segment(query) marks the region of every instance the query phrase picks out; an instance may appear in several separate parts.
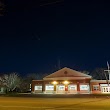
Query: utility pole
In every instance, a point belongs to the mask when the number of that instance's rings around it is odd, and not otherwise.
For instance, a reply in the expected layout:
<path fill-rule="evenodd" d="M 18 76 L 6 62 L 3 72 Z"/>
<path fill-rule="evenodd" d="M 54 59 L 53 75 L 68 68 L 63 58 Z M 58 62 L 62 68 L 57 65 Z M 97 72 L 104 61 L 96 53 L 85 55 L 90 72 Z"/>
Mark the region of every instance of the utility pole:
<path fill-rule="evenodd" d="M 108 69 L 103 71 L 108 72 L 109 77 L 108 79 L 106 75 L 106 77 L 107 83 L 108 81 L 108 85 L 109 87 L 110 75 L 110 67 L 108 62 L 107 60 L 107 65 Z"/>

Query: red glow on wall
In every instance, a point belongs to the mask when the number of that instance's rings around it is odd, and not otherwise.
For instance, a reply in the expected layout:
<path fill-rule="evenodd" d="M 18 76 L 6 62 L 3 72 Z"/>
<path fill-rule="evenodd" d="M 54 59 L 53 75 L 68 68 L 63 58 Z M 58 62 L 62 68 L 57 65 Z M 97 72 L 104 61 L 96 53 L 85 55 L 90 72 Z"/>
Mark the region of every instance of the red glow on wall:
<path fill-rule="evenodd" d="M 65 87 L 65 91 L 68 91 L 68 87 L 66 85 Z"/>

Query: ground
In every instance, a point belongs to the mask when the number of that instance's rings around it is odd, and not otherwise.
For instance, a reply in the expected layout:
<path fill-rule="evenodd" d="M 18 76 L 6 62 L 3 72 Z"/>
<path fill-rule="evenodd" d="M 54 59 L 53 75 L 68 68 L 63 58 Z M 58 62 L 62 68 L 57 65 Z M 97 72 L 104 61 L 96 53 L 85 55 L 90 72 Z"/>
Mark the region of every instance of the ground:
<path fill-rule="evenodd" d="M 110 100 L 109 96 L 99 97 L 95 96 L 89 97 L 91 98 L 87 97 L 74 97 L 70 98 L 66 97 L 64 99 L 62 95 L 62 98 L 58 98 L 57 96 L 57 98 L 53 97 L 49 98 L 50 97 L 45 98 L 39 97 L 40 98 L 34 97 L 12 97 L 0 96 L 0 110 L 109 110 L 110 108 Z"/>

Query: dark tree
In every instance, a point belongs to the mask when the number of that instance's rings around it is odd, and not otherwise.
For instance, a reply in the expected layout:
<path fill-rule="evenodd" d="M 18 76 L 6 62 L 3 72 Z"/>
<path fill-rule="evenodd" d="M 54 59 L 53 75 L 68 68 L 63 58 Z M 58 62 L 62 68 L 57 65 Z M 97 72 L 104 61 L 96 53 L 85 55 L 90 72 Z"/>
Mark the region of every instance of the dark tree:
<path fill-rule="evenodd" d="M 20 88 L 21 92 L 29 92 L 30 90 L 30 85 L 32 82 L 32 80 L 41 80 L 47 75 L 49 74 L 36 73 L 29 73 L 28 75 L 22 78 L 20 79 L 22 79 L 21 82 Z"/>
<path fill-rule="evenodd" d="M 4 14 L 5 8 L 4 1 L 2 0 L 0 0 L 0 16 L 3 16 Z"/>
<path fill-rule="evenodd" d="M 92 75 L 93 79 L 106 80 L 106 76 L 108 79 L 108 74 L 103 71 L 106 69 L 102 68 L 97 68 L 91 72 L 91 77 Z"/>
<path fill-rule="evenodd" d="M 89 75 L 90 73 L 91 72 L 85 70 L 83 71 L 79 71 L 82 73 Z"/>

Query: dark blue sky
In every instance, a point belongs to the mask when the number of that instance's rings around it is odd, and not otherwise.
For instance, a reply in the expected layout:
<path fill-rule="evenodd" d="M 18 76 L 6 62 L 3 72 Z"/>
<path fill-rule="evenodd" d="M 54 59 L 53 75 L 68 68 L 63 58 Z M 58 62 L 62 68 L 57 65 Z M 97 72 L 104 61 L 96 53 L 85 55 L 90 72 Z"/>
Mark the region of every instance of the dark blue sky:
<path fill-rule="evenodd" d="M 80 1 L 74 2 L 67 0 L 55 3 L 53 2 L 56 0 L 36 0 L 38 1 L 30 0 L 16 0 L 10 0 L 5 3 L 6 7 L 4 16 L 0 17 L 0 72 L 18 72 L 23 74 L 28 73 L 35 72 L 46 73 L 50 73 L 58 69 L 58 60 L 60 59 L 61 63 L 61 67 L 69 67 L 73 69 L 79 70 L 86 70 L 91 71 L 98 67 L 106 67 L 106 61 L 110 61 L 110 10 L 109 3 L 101 2 L 82 2 Z M 52 4 L 47 4 L 50 3 Z"/>

